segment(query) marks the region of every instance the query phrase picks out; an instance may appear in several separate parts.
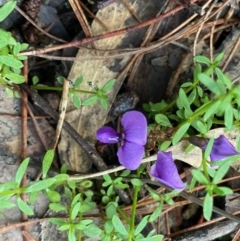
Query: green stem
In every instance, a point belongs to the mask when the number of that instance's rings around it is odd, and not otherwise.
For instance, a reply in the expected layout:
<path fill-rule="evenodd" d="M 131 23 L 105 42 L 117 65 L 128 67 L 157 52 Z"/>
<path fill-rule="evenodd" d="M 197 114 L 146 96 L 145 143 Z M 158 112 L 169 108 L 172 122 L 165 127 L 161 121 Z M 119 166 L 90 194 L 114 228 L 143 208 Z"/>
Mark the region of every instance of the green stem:
<path fill-rule="evenodd" d="M 134 186 L 133 205 L 132 203 L 132 213 L 130 223 L 130 229 L 128 239 L 128 241 L 131 241 L 134 235 L 135 223 L 135 218 L 136 214 L 137 204 L 138 195 L 140 188 L 139 186 Z M 141 173 L 139 169 L 137 169 L 137 178 L 140 178 L 140 175 Z"/>
<path fill-rule="evenodd" d="M 82 230 L 78 230 L 78 241 L 81 241 L 82 237 Z M 82 214 L 80 211 L 79 216 L 79 222 L 82 221 Z"/>
<path fill-rule="evenodd" d="M 119 214 L 123 217 L 126 222 L 130 224 L 130 220 L 127 216 L 122 210 L 122 209 L 118 207 L 117 210 Z"/>
<path fill-rule="evenodd" d="M 32 89 L 37 90 L 47 90 L 62 91 L 63 89 L 62 87 L 46 86 L 34 85 L 36 86 L 32 86 Z M 90 94 L 96 95 L 96 91 L 90 91 L 82 90 L 74 88 L 69 88 L 69 92 L 75 93 L 79 93 Z"/>
<path fill-rule="evenodd" d="M 202 153 L 202 163 L 203 171 L 205 176 L 208 180 L 208 183 L 210 183 L 210 179 L 207 169 L 207 162 L 205 158 L 204 157 L 204 150 Z"/>
<path fill-rule="evenodd" d="M 134 234 L 135 225 L 135 221 L 136 211 L 137 203 L 138 193 L 140 189 L 138 186 L 135 186 L 134 189 L 133 201 L 132 208 L 132 213 L 130 223 L 130 230 L 128 238 L 128 241 L 131 241 Z"/>

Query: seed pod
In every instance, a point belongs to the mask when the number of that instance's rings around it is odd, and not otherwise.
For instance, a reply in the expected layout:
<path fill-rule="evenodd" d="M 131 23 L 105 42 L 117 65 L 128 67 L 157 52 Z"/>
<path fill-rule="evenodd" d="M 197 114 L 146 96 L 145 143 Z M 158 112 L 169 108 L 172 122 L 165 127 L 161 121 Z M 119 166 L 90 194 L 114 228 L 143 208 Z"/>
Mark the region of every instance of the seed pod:
<path fill-rule="evenodd" d="M 188 139 L 189 142 L 194 145 L 199 147 L 200 148 L 204 148 L 202 147 L 207 146 L 208 142 L 208 139 L 206 138 L 195 136 L 190 136 Z"/>

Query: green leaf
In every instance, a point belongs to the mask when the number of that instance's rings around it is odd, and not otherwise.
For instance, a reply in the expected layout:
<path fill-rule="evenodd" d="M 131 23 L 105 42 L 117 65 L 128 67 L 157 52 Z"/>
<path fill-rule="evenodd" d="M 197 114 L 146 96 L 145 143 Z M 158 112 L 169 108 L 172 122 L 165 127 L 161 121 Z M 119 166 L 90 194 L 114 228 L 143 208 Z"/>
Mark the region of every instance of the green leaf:
<path fill-rule="evenodd" d="M 217 113 L 219 117 L 221 115 L 226 112 L 225 111 L 227 108 L 227 106 L 231 105 L 232 97 L 232 95 L 227 95 L 221 102 L 221 104 L 220 104 L 216 113 L 216 115 Z"/>
<path fill-rule="evenodd" d="M 71 216 L 70 216 L 72 220 L 74 220 L 78 214 L 79 210 L 81 205 L 80 202 L 77 202 L 74 206 L 71 213 Z"/>
<path fill-rule="evenodd" d="M 195 67 L 194 66 L 193 75 L 194 81 L 197 81 L 198 79 L 198 74 L 202 72 L 202 68 L 201 64 L 197 63 Z"/>
<path fill-rule="evenodd" d="M 224 53 L 220 53 L 220 55 L 219 53 L 215 59 L 214 59 L 213 63 L 218 64 L 222 59 L 224 55 Z"/>
<path fill-rule="evenodd" d="M 44 156 L 42 164 L 42 174 L 43 172 L 42 178 L 45 179 L 48 171 L 49 171 L 50 168 L 52 164 L 54 157 L 54 150 L 51 149 L 47 151 Z"/>
<path fill-rule="evenodd" d="M 64 79 L 64 77 L 63 76 L 59 76 L 58 75 L 57 80 L 61 85 L 63 85 Z"/>
<path fill-rule="evenodd" d="M 191 172 L 193 176 L 200 184 L 207 185 L 209 183 L 207 178 L 205 176 L 201 171 L 197 169 L 193 169 Z"/>
<path fill-rule="evenodd" d="M 180 140 L 186 133 L 190 125 L 190 123 L 186 122 L 188 123 L 186 123 L 179 128 L 178 130 L 174 135 L 172 141 L 173 145 L 177 144 Z"/>
<path fill-rule="evenodd" d="M 104 174 L 106 175 L 103 175 L 103 179 L 107 182 L 105 183 L 112 184 L 112 180 L 110 176 L 108 174 Z"/>
<path fill-rule="evenodd" d="M 219 89 L 221 95 L 225 95 L 226 93 L 226 87 L 222 81 L 218 79 L 218 81 L 217 79 L 215 83 L 217 84 L 217 85 Z"/>
<path fill-rule="evenodd" d="M 10 67 L 16 68 L 18 69 L 23 67 L 23 66 L 22 62 L 18 60 L 11 55 L 6 55 L 8 56 L 0 56 L 0 62 Z"/>
<path fill-rule="evenodd" d="M 35 215 L 34 214 L 34 213 L 31 207 L 26 204 L 21 198 L 19 195 L 17 198 L 17 204 L 19 209 L 23 212 L 29 216 Z"/>
<path fill-rule="evenodd" d="M 233 123 L 233 108 L 231 104 L 229 104 L 225 110 L 224 117 L 224 123 L 225 125 L 228 130 L 231 130 Z"/>
<path fill-rule="evenodd" d="M 100 236 L 100 235 L 102 232 L 102 230 L 98 228 L 95 224 L 91 224 L 89 225 L 88 225 L 84 231 L 83 231 L 86 236 L 90 238 L 93 237 Z"/>
<path fill-rule="evenodd" d="M 181 87 L 182 88 L 184 88 L 192 86 L 193 83 L 191 82 L 186 82 L 182 84 Z"/>
<path fill-rule="evenodd" d="M 152 222 L 156 220 L 160 215 L 162 211 L 163 205 L 163 203 L 162 200 L 158 206 L 150 216 L 149 218 L 149 222 Z"/>
<path fill-rule="evenodd" d="M 192 104 L 196 98 L 197 93 L 196 88 L 194 88 L 188 97 L 188 100 L 189 104 Z"/>
<path fill-rule="evenodd" d="M 101 89 L 106 92 L 112 88 L 115 83 L 115 79 L 110 79 Z"/>
<path fill-rule="evenodd" d="M 30 192 L 35 192 L 43 190 L 49 187 L 55 183 L 56 179 L 54 178 L 50 178 L 48 179 L 42 180 L 35 183 L 27 187 L 25 191 L 23 191 L 27 193 Z"/>
<path fill-rule="evenodd" d="M 167 105 L 163 99 L 160 103 L 156 103 L 151 105 L 150 108 L 151 112 L 159 112 L 165 108 L 167 107 Z"/>
<path fill-rule="evenodd" d="M 205 219 L 208 221 L 211 219 L 213 206 L 213 197 L 208 194 L 210 193 L 207 193 L 204 199 L 203 204 L 203 211 Z"/>
<path fill-rule="evenodd" d="M 230 91 L 232 88 L 232 83 L 230 79 L 217 67 L 216 66 L 215 71 L 219 80 L 221 80 Z"/>
<path fill-rule="evenodd" d="M 159 114 L 155 115 L 155 120 L 157 123 L 162 125 L 163 126 L 170 127 L 172 126 L 167 116 L 163 114 Z"/>
<path fill-rule="evenodd" d="M 4 77 L 11 81 L 12 82 L 16 84 L 20 84 L 25 82 L 25 80 L 24 76 L 14 73 L 6 73 L 8 74 L 4 74 Z"/>
<path fill-rule="evenodd" d="M 211 65 L 211 63 L 210 59 L 204 56 L 195 56 L 194 59 L 194 61 L 204 64 L 209 65 L 207 66 Z"/>
<path fill-rule="evenodd" d="M 240 149 L 240 134 L 238 135 L 237 146 L 237 150 L 239 153 Z"/>
<path fill-rule="evenodd" d="M 201 87 L 199 86 L 197 86 L 197 91 L 199 96 L 202 97 L 203 97 L 203 91 Z"/>
<path fill-rule="evenodd" d="M 216 172 L 212 181 L 212 183 L 216 184 L 225 176 L 229 169 L 231 164 L 230 162 L 226 162 L 224 163 L 220 166 Z"/>
<path fill-rule="evenodd" d="M 116 203 L 112 202 L 111 202 L 107 204 L 106 211 L 106 215 L 108 219 L 112 219 L 112 217 L 116 214 L 117 210 L 116 212 L 117 208 Z"/>
<path fill-rule="evenodd" d="M 171 141 L 165 141 L 163 142 L 159 145 L 158 144 L 158 149 L 162 151 L 168 150 L 166 149 L 171 145 Z"/>
<path fill-rule="evenodd" d="M 207 129 L 206 125 L 204 124 L 199 120 L 196 121 L 197 130 L 202 134 L 206 134 L 208 130 Z"/>
<path fill-rule="evenodd" d="M 23 51 L 27 49 L 29 45 L 30 44 L 24 43 L 22 43 L 21 46 L 21 50 L 19 51 Z"/>
<path fill-rule="evenodd" d="M 184 108 L 185 109 L 189 112 L 191 113 L 192 111 L 191 112 L 189 101 L 186 95 L 184 90 L 181 88 L 180 87 L 179 94 L 179 98 Z"/>
<path fill-rule="evenodd" d="M 49 199 L 52 203 L 56 203 L 60 202 L 61 199 L 61 195 L 57 192 L 53 190 L 49 189 L 47 189 L 47 195 Z"/>
<path fill-rule="evenodd" d="M 12 91 L 13 90 L 8 87 L 5 87 L 5 89 L 7 96 L 8 97 L 12 98 L 14 96 L 14 92 Z"/>
<path fill-rule="evenodd" d="M 73 95 L 73 103 L 76 108 L 80 108 L 81 106 L 81 100 L 78 95 L 74 94 Z"/>
<path fill-rule="evenodd" d="M 148 215 L 144 217 L 140 222 L 135 229 L 134 234 L 135 236 L 139 234 L 144 229 L 147 224 L 149 220 L 149 215 Z"/>
<path fill-rule="evenodd" d="M 204 152 L 204 157 L 206 161 L 207 159 L 210 155 L 214 141 L 214 138 L 210 138 L 209 142 L 208 143 L 205 151 Z"/>
<path fill-rule="evenodd" d="M 86 229 L 86 225 L 84 225 L 80 223 L 74 225 L 75 229 L 82 230 Z"/>
<path fill-rule="evenodd" d="M 81 182 L 81 186 L 82 186 L 86 189 L 88 189 L 93 186 L 93 182 L 89 180 L 84 180 Z"/>
<path fill-rule="evenodd" d="M 80 193 L 76 195 L 73 199 L 71 203 L 72 208 L 80 199 L 81 193 Z"/>
<path fill-rule="evenodd" d="M 203 120 L 206 122 L 213 114 L 217 113 L 217 110 L 221 102 L 222 101 L 218 101 L 214 103 L 207 109 L 207 110 L 203 117 Z"/>
<path fill-rule="evenodd" d="M 0 201 L 0 209 L 10 209 L 16 206 L 15 205 L 15 204 L 9 201 L 1 200 Z"/>
<path fill-rule="evenodd" d="M 61 167 L 61 171 L 59 171 L 63 174 L 66 174 L 67 170 L 67 166 L 65 162 Z"/>
<path fill-rule="evenodd" d="M 69 176 L 68 174 L 62 173 L 60 174 L 56 174 L 58 175 L 54 176 L 54 180 L 55 179 L 57 183 L 61 183 L 68 180 Z"/>
<path fill-rule="evenodd" d="M 125 170 L 121 173 L 121 177 L 126 177 L 130 175 L 131 171 L 127 169 Z M 238 136 L 240 137 L 240 135 Z M 240 138 L 238 139 L 240 140 Z"/>
<path fill-rule="evenodd" d="M 14 44 L 13 51 L 13 55 L 15 55 L 15 56 L 19 54 L 21 47 L 21 45 L 18 41 L 15 46 Z"/>
<path fill-rule="evenodd" d="M 13 11 L 17 3 L 17 1 L 10 1 L 6 3 L 1 7 L 0 8 L 0 22 L 1 22 L 6 19 L 9 14 Z"/>
<path fill-rule="evenodd" d="M 103 98 L 98 99 L 100 100 L 100 103 L 102 107 L 106 110 L 107 110 L 108 106 L 108 104 L 107 99 Z"/>
<path fill-rule="evenodd" d="M 144 184 L 143 183 L 140 179 L 134 178 L 132 180 L 131 178 L 131 182 L 133 186 L 140 187 Z"/>
<path fill-rule="evenodd" d="M 124 225 L 117 215 L 114 215 L 112 219 L 112 223 L 115 229 L 121 234 L 127 237 L 128 235 L 128 234 L 127 230 L 126 230 Z"/>
<path fill-rule="evenodd" d="M 58 229 L 58 230 L 63 231 L 70 229 L 70 224 L 65 224 L 61 225 Z"/>
<path fill-rule="evenodd" d="M 173 199 L 169 196 L 171 195 L 165 194 L 163 197 L 164 201 L 168 204 L 171 205 L 175 204 L 174 203 Z M 175 190 L 174 189 L 174 191 L 175 191 Z"/>
<path fill-rule="evenodd" d="M 57 225 L 63 225 L 67 224 L 67 222 L 61 219 L 57 218 L 49 218 L 49 222 L 50 222 Z"/>
<path fill-rule="evenodd" d="M 141 239 L 143 238 L 141 238 L 136 240 L 137 241 L 161 241 L 162 240 L 164 236 L 162 235 L 156 235 L 154 236 Z"/>
<path fill-rule="evenodd" d="M 220 187 L 216 186 L 213 188 L 213 192 L 221 196 L 225 196 L 228 195 L 233 194 L 233 190 L 227 187 Z"/>
<path fill-rule="evenodd" d="M 74 84 L 75 89 L 76 88 L 80 86 L 83 81 L 83 76 L 81 76 L 77 78 Z"/>
<path fill-rule="evenodd" d="M 29 162 L 29 158 L 25 158 L 27 159 L 24 159 L 22 163 L 20 165 L 17 171 L 15 176 L 15 180 L 18 185 L 18 187 L 20 186 L 22 179 L 27 169 Z"/>
<path fill-rule="evenodd" d="M 18 187 L 18 183 L 15 181 L 10 181 L 12 182 L 8 182 L 6 183 L 0 184 L 0 192 L 12 189 L 16 189 Z"/>
<path fill-rule="evenodd" d="M 114 194 L 113 187 L 113 185 L 110 185 L 107 190 L 107 195 L 110 196 L 113 194 Z"/>
<path fill-rule="evenodd" d="M 210 91 L 217 95 L 221 92 L 220 91 L 215 81 L 207 75 L 203 73 L 202 73 L 198 75 L 198 77 L 201 83 L 207 87 Z"/>
<path fill-rule="evenodd" d="M 106 233 L 108 234 L 112 232 L 113 230 L 113 225 L 111 221 L 109 220 L 107 220 L 104 224 L 104 228 Z"/>
<path fill-rule="evenodd" d="M 35 77 L 34 75 L 32 79 L 33 85 L 36 85 L 39 81 L 39 77 L 35 75 Z"/>
<path fill-rule="evenodd" d="M 49 206 L 50 209 L 57 212 L 67 210 L 67 207 L 64 206 L 58 203 L 50 203 Z"/>
<path fill-rule="evenodd" d="M 71 227 L 68 232 L 68 241 L 76 241 L 75 230 L 75 228 Z"/>
<path fill-rule="evenodd" d="M 99 98 L 95 95 L 93 96 L 92 96 L 84 100 L 82 103 L 83 106 L 86 106 L 94 104 L 98 99 Z"/>
<path fill-rule="evenodd" d="M 197 180 L 193 177 L 190 183 L 189 188 L 190 192 L 193 192 L 193 190 L 196 185 Z"/>
<path fill-rule="evenodd" d="M 22 61 L 27 59 L 29 57 L 22 55 L 20 55 L 16 57 L 18 60 Z"/>

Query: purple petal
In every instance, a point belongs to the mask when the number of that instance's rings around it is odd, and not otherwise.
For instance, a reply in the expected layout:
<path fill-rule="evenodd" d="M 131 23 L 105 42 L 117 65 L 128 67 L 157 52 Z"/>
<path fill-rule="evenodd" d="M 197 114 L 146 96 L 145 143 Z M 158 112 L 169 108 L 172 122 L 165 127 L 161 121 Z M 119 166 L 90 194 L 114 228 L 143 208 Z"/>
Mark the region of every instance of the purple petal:
<path fill-rule="evenodd" d="M 140 166 L 142 158 L 143 158 L 144 151 L 144 147 L 141 145 L 140 145 L 126 141 L 125 141 L 124 145 L 120 147 L 119 148 L 117 154 L 120 163 L 125 167 L 130 170 L 135 170 Z"/>
<path fill-rule="evenodd" d="M 124 131 L 124 135 L 126 136 L 123 138 L 129 142 L 130 142 L 141 145 L 145 145 L 147 140 L 147 122 L 145 117 L 141 112 L 135 111 L 129 111 L 124 114 L 121 120 L 121 123 L 123 127 Z"/>
<path fill-rule="evenodd" d="M 107 126 L 103 127 L 97 130 L 96 136 L 99 141 L 103 143 L 111 144 L 118 143 L 120 140 L 121 135 L 112 128 Z"/>
<path fill-rule="evenodd" d="M 170 152 L 158 152 L 157 160 L 155 163 L 151 168 L 150 172 L 153 177 L 158 181 L 162 183 L 171 188 L 178 190 L 182 190 L 186 187 L 185 186 L 180 177 L 178 173 L 178 171 L 172 157 L 172 153 Z"/>
<path fill-rule="evenodd" d="M 240 154 L 235 148 L 228 140 L 224 135 L 222 135 L 220 136 L 214 140 L 213 146 L 210 155 L 211 161 L 216 161 L 221 160 L 234 155 Z M 206 146 L 201 149 L 205 150 L 207 146 Z"/>

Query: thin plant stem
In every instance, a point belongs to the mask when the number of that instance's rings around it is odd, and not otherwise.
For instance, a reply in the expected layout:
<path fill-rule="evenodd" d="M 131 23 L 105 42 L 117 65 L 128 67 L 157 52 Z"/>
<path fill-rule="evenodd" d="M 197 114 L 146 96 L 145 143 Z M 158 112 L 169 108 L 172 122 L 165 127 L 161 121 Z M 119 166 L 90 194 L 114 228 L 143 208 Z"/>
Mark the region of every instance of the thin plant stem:
<path fill-rule="evenodd" d="M 207 169 L 207 162 L 204 156 L 204 152 L 202 152 L 202 166 L 204 174 L 208 181 L 208 183 L 210 183 L 210 179 Z"/>
<path fill-rule="evenodd" d="M 130 220 L 131 221 L 127 216 L 122 210 L 122 209 L 118 207 L 117 209 L 118 213 L 122 216 L 127 223 L 130 224 Z"/>
<path fill-rule="evenodd" d="M 136 214 L 137 202 L 138 193 L 140 189 L 137 185 L 134 189 L 133 203 L 132 208 L 132 213 L 130 223 L 130 230 L 128 238 L 128 241 L 131 241 L 132 239 L 135 226 L 135 218 Z"/>
<path fill-rule="evenodd" d="M 131 241 L 134 235 L 135 224 L 135 220 L 137 205 L 138 194 L 140 190 L 140 187 L 138 186 L 134 186 L 133 205 L 132 203 L 132 213 L 130 223 L 130 229 L 128 239 L 128 241 Z M 140 171 L 138 168 L 137 173 L 137 178 L 140 178 Z"/>
<path fill-rule="evenodd" d="M 62 91 L 63 89 L 62 87 L 46 86 L 41 86 L 37 85 L 39 86 L 32 86 L 32 89 L 37 90 L 47 90 Z M 87 94 L 91 94 L 96 95 L 96 91 L 90 91 L 82 90 L 74 88 L 69 88 L 69 92 L 74 93 L 74 92 Z"/>
<path fill-rule="evenodd" d="M 81 241 L 82 239 L 82 230 L 78 230 L 78 241 Z M 82 212 L 80 212 L 79 215 L 79 221 L 83 220 L 82 219 Z"/>

